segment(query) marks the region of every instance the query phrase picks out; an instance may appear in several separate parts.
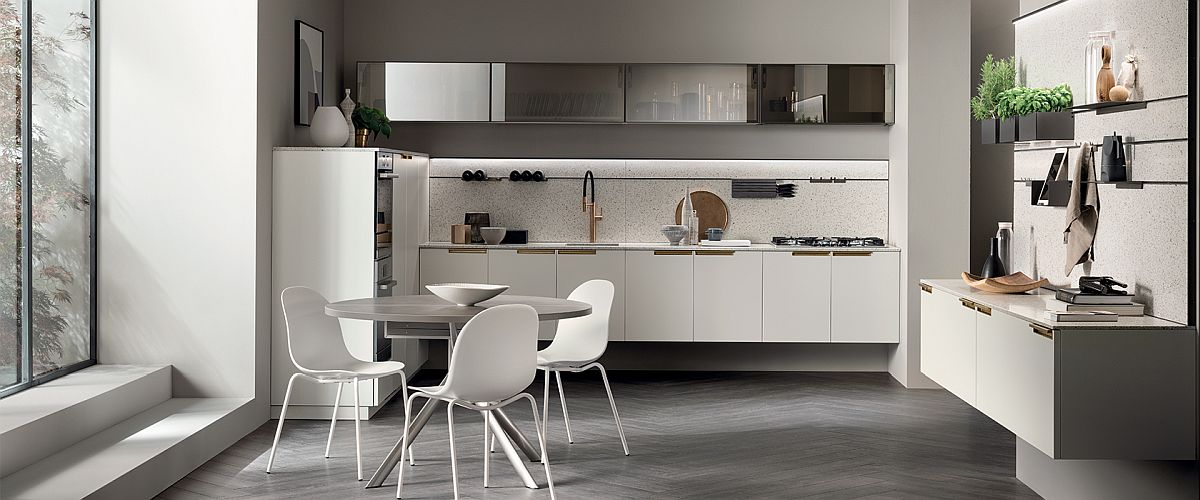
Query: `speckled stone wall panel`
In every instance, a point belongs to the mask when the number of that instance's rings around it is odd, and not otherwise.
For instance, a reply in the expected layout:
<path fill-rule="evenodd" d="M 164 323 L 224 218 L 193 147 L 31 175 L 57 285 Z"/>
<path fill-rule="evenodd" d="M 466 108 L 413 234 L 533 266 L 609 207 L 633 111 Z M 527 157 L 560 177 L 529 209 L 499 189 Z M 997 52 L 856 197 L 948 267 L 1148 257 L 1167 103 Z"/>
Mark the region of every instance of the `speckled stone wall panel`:
<path fill-rule="evenodd" d="M 1145 181 L 1187 181 L 1188 142 L 1184 141 L 1141 144 L 1130 144 L 1126 146 L 1128 171 L 1130 180 Z M 1014 151 L 1014 180 L 1024 180 L 1028 179 L 1043 180 L 1047 175 L 1055 150 L 1051 149 L 1039 149 L 1023 151 L 1018 149 Z M 1076 161 L 1080 150 L 1076 148 L 1068 148 L 1070 165 Z"/>

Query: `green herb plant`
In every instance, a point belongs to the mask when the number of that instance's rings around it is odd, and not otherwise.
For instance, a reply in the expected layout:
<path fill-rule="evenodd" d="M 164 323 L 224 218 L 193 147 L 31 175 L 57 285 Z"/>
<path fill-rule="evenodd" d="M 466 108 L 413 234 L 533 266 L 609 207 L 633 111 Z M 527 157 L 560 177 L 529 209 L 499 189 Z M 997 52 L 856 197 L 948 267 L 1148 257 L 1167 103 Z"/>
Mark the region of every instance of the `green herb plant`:
<path fill-rule="evenodd" d="M 372 133 L 372 139 L 377 139 L 378 135 L 382 134 L 386 137 L 390 137 L 391 131 L 390 122 L 384 112 L 376 108 L 360 105 L 359 104 L 352 113 L 352 120 L 356 128 L 365 129 Z"/>
<path fill-rule="evenodd" d="M 983 120 L 997 118 L 997 98 L 999 94 L 1013 88 L 1016 84 L 1016 71 L 1014 57 L 996 60 L 990 53 L 981 66 L 980 73 L 980 82 L 975 95 L 971 100 L 970 104 L 972 116 L 978 120 Z"/>
<path fill-rule="evenodd" d="M 1018 87 L 1003 91 L 996 98 L 996 117 L 1003 119 L 1031 114 L 1037 112 L 1051 112 L 1062 111 L 1070 108 L 1073 102 L 1072 92 L 1068 84 L 1061 84 L 1052 88 L 1038 88 Z"/>

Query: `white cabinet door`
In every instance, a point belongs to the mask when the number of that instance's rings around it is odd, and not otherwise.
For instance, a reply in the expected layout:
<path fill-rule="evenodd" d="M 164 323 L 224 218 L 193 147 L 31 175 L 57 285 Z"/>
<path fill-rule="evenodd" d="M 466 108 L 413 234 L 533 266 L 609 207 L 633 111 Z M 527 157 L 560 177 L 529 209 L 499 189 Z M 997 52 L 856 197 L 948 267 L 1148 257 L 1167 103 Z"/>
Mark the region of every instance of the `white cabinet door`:
<path fill-rule="evenodd" d="M 653 251 L 626 251 L 626 340 L 637 341 L 676 341 L 689 342 L 693 340 L 693 258 L 690 251 L 676 250 L 657 250 Z"/>
<path fill-rule="evenodd" d="M 762 326 L 763 289 L 762 284 L 762 251 L 697 250 L 693 259 L 694 342 L 759 342 L 763 341 Z"/>
<path fill-rule="evenodd" d="M 831 258 L 829 252 L 816 252 L 797 251 L 793 252 L 764 252 L 762 274 L 762 312 L 763 342 L 819 342 L 826 343 L 830 341 L 830 312 Z"/>
<path fill-rule="evenodd" d="M 519 250 L 489 250 L 487 255 L 488 259 L 488 283 L 508 285 L 510 287 L 505 294 L 547 297 L 557 297 L 556 262 L 555 251 L 551 249 L 521 249 Z M 543 321 L 539 327 L 539 339 L 552 339 L 555 329 L 556 321 Z"/>
<path fill-rule="evenodd" d="M 615 291 L 609 322 L 609 341 L 625 341 L 625 251 L 614 250 L 572 249 L 557 251 L 557 292 L 559 298 L 567 298 L 573 290 L 584 282 L 595 279 L 603 279 L 613 283 Z"/>
<path fill-rule="evenodd" d="M 420 250 L 420 294 L 430 294 L 423 286 L 430 284 L 445 283 L 488 283 L 488 251 L 484 249 L 465 248 L 461 249 L 427 249 Z"/>
<path fill-rule="evenodd" d="M 969 304 L 948 293 L 929 288 L 921 288 L 921 328 L 920 335 L 921 372 L 969 404 L 976 405 L 976 311 Z"/>
<path fill-rule="evenodd" d="M 977 408 L 997 422 L 1050 457 L 1055 457 L 1054 427 L 1055 423 L 1054 400 L 1055 375 L 1054 358 L 1054 341 L 1046 335 L 1053 335 L 1048 330 L 1032 327 L 1027 321 L 994 310 L 990 316 L 979 312 L 976 317 L 977 347 Z"/>
<path fill-rule="evenodd" d="M 832 260 L 831 311 L 831 341 L 850 343 L 899 343 L 899 254 L 894 252 L 848 251 L 835 251 Z"/>

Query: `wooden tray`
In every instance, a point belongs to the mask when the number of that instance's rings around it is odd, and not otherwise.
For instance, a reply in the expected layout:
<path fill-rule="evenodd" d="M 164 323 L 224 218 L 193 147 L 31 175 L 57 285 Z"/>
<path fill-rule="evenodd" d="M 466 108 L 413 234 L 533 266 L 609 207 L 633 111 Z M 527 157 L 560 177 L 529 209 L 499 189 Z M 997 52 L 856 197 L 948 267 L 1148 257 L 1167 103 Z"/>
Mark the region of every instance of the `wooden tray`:
<path fill-rule="evenodd" d="M 706 229 L 715 227 L 727 231 L 729 224 L 729 213 L 727 205 L 722 198 L 714 193 L 702 190 L 698 190 L 691 193 L 692 204 L 697 213 L 700 226 L 698 230 L 700 239 L 706 239 Z M 684 200 L 681 198 L 675 210 L 675 224 L 683 224 L 681 214 Z"/>
<path fill-rule="evenodd" d="M 1022 293 L 1039 288 L 1048 284 L 1048 279 L 1035 280 L 1020 272 L 997 278 L 983 278 L 963 271 L 962 279 L 971 287 L 984 292 L 1011 294 Z"/>

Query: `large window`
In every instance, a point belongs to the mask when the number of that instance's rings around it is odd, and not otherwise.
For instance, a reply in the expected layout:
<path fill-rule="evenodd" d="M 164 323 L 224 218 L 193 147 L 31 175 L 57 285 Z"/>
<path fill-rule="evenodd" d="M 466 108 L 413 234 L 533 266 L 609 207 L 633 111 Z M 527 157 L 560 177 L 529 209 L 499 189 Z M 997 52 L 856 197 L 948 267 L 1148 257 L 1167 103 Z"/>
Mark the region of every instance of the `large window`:
<path fill-rule="evenodd" d="M 0 397 L 95 363 L 94 298 L 94 238 L 95 160 L 93 0 L 0 0 Z"/>

